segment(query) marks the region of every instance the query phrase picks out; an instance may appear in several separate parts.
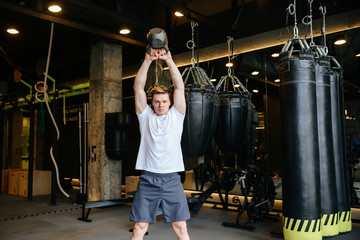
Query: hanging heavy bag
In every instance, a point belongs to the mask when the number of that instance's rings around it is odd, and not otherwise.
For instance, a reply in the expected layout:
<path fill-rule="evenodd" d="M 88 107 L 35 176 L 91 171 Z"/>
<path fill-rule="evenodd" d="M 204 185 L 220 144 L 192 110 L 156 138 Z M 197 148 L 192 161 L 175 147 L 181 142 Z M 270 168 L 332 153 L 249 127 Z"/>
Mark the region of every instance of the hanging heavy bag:
<path fill-rule="evenodd" d="M 316 90 L 314 58 L 313 53 L 309 50 L 300 50 L 295 52 L 291 51 L 282 52 L 279 67 L 279 73 L 281 82 L 280 89 L 281 114 L 282 132 L 282 149 L 284 169 L 283 184 L 283 209 L 284 215 L 283 230 L 285 239 L 303 239 L 313 240 L 322 238 L 320 223 L 321 216 L 319 162 L 318 133 L 316 105 Z"/>
<path fill-rule="evenodd" d="M 332 68 L 330 76 L 331 101 L 332 127 L 333 138 L 334 160 L 335 164 L 336 186 L 337 196 L 338 200 L 339 222 L 339 233 L 345 233 L 351 231 L 351 219 L 350 198 L 350 194 L 348 180 L 347 162 L 345 149 L 344 128 L 344 121 L 343 92 L 341 76 L 341 69 L 336 68 Z"/>
<path fill-rule="evenodd" d="M 330 57 L 322 56 L 318 58 L 316 65 L 316 86 L 317 108 L 318 131 L 319 145 L 320 174 L 321 208 L 322 219 L 321 223 L 323 236 L 334 236 L 339 233 L 338 218 L 338 204 L 336 188 L 336 181 L 333 142 L 331 111 L 331 107 L 330 76 Z"/>

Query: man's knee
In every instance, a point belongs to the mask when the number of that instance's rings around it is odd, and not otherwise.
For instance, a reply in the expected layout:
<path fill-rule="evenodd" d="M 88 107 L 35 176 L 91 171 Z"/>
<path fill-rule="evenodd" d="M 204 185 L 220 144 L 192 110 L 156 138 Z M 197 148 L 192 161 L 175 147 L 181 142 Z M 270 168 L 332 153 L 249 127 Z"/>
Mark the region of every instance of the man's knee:
<path fill-rule="evenodd" d="M 187 234 L 187 226 L 186 221 L 182 221 L 180 222 L 173 222 L 172 224 L 173 228 L 177 235 L 182 235 Z"/>
<path fill-rule="evenodd" d="M 133 233 L 136 235 L 144 235 L 146 232 L 148 228 L 149 223 L 139 222 L 135 222 L 134 225 L 133 229 Z"/>

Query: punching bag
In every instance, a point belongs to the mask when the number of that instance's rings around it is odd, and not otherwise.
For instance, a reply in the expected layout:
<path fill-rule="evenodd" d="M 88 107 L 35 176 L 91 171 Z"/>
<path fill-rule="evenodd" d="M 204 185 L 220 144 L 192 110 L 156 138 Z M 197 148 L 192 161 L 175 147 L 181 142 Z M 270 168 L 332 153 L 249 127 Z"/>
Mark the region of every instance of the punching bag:
<path fill-rule="evenodd" d="M 333 137 L 335 169 L 336 179 L 336 186 L 338 202 L 339 220 L 339 233 L 345 233 L 351 231 L 352 226 L 351 223 L 350 195 L 350 191 L 348 181 L 348 173 L 345 144 L 344 113 L 343 93 L 343 89 L 341 75 L 341 69 L 333 68 L 330 75 L 331 103 L 332 124 Z"/>
<path fill-rule="evenodd" d="M 250 127 L 249 136 L 246 146 L 246 164 L 249 165 L 254 165 L 255 159 L 254 160 L 255 155 L 256 139 L 256 127 L 259 123 L 259 113 L 253 110 L 251 116 L 251 123 Z"/>
<path fill-rule="evenodd" d="M 251 99 L 251 95 L 235 76 L 223 76 L 216 87 L 216 89 L 221 89 L 222 84 L 228 87 L 229 82 L 238 84 L 240 87 L 233 87 L 232 91 L 225 90 L 227 91 L 218 91 L 220 105 L 219 106 L 219 117 L 216 135 L 216 141 L 221 151 L 226 154 L 236 154 L 241 151 L 242 148 L 248 139 L 250 130 L 252 109 Z"/>
<path fill-rule="evenodd" d="M 320 177 L 321 209 L 322 218 L 321 222 L 322 230 L 322 235 L 327 237 L 336 235 L 339 233 L 338 218 L 338 205 L 336 188 L 333 187 L 336 186 L 335 164 L 334 159 L 333 140 L 331 114 L 331 107 L 330 76 L 330 57 L 323 56 L 318 58 L 318 61 L 316 65 L 316 80 L 317 114 L 318 127 L 319 149 L 320 171 Z"/>
<path fill-rule="evenodd" d="M 182 139 L 181 144 L 184 157 L 199 157 L 204 155 L 208 145 L 210 144 L 214 136 L 217 124 L 219 104 L 215 88 L 210 81 L 203 69 L 194 66 L 192 67 L 186 68 L 182 74 L 184 76 L 186 105 L 186 111 L 185 115 Z"/>
<path fill-rule="evenodd" d="M 129 114 L 122 112 L 116 112 L 112 113 L 105 113 L 105 150 L 108 157 L 113 160 L 120 160 L 124 157 L 126 150 L 126 129 L 129 123 Z"/>
<path fill-rule="evenodd" d="M 280 87 L 281 118 L 282 128 L 282 150 L 284 170 L 283 181 L 283 231 L 285 240 L 313 240 L 322 239 L 321 226 L 320 222 L 321 216 L 320 188 L 318 131 L 316 105 L 316 91 L 315 68 L 314 56 L 311 50 L 300 50 L 294 51 L 282 51 L 279 66 L 279 73 L 281 82 Z"/>

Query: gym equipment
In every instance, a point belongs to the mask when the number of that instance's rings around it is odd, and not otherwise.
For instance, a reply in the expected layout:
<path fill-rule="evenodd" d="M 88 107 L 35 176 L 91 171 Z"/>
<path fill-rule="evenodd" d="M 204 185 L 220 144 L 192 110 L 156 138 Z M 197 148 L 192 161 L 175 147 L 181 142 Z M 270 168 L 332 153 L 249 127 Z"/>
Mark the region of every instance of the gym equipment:
<path fill-rule="evenodd" d="M 236 182 L 235 180 L 236 174 L 235 170 L 232 168 L 226 168 L 222 173 L 220 177 L 219 175 L 220 180 L 220 184 L 221 188 L 222 188 L 226 191 L 230 191 L 233 189 L 234 189 Z"/>
<path fill-rule="evenodd" d="M 199 176 L 199 177 L 202 182 L 201 191 L 203 190 L 204 183 L 211 181 L 211 185 L 206 191 L 199 193 L 192 193 L 190 198 L 187 199 L 190 211 L 195 214 L 199 211 L 208 198 L 211 198 L 211 195 L 216 191 L 219 195 L 220 200 L 223 206 L 227 206 L 227 199 L 224 201 L 221 190 L 221 185 L 219 181 L 219 179 L 215 172 L 210 163 L 203 163 L 199 165 L 199 167 L 193 172 L 196 172 Z"/>
<path fill-rule="evenodd" d="M 341 78 L 342 70 L 339 64 L 337 67 L 333 67 L 331 71 L 330 78 L 331 100 L 331 105 L 332 125 L 334 156 L 335 164 L 336 186 L 338 202 L 339 220 L 339 232 L 343 233 L 351 231 L 351 220 L 350 197 L 350 193 L 348 181 L 348 172 L 346 154 L 344 132 L 344 114 L 343 95 L 342 76 Z"/>
<path fill-rule="evenodd" d="M 318 128 L 319 148 L 320 171 L 321 209 L 322 219 L 321 223 L 323 236 L 336 236 L 339 232 L 338 219 L 338 205 L 336 189 L 336 180 L 334 159 L 333 140 L 331 116 L 331 110 L 330 81 L 330 64 L 331 58 L 326 56 L 321 56 L 317 58 L 316 69 L 316 92 Z"/>
<path fill-rule="evenodd" d="M 241 184 L 241 192 L 244 197 L 244 201 L 242 204 L 238 200 L 238 214 L 235 223 L 227 222 L 223 222 L 223 226 L 228 227 L 234 227 L 244 229 L 251 231 L 255 230 L 255 226 L 249 225 L 249 223 L 254 221 L 263 219 L 264 217 L 277 218 L 279 216 L 274 216 L 269 213 L 272 211 L 275 199 L 275 188 L 274 183 L 272 179 L 268 173 L 266 166 L 268 159 L 268 155 L 262 155 L 256 160 L 255 164 L 250 166 L 247 171 L 241 170 L 237 170 L 233 172 L 236 177 L 232 180 L 237 184 Z M 242 216 L 246 210 L 248 217 L 248 222 L 242 222 Z M 248 198 L 251 193 L 251 201 L 249 202 Z M 252 187 L 252 191 L 248 190 Z"/>
<path fill-rule="evenodd" d="M 110 159 L 116 160 L 120 160 L 124 157 L 126 149 L 126 129 L 129 123 L 130 114 L 121 112 L 117 112 L 113 113 L 105 113 L 105 147 L 106 153 Z"/>
<path fill-rule="evenodd" d="M 281 118 L 282 128 L 282 150 L 284 167 L 283 182 L 283 212 L 284 216 L 283 227 L 283 231 L 285 239 L 322 239 L 321 224 L 320 168 L 317 114 L 315 60 L 314 52 L 310 48 L 305 39 L 299 39 L 296 16 L 296 0 L 294 3 L 289 5 L 288 10 L 290 15 L 294 15 L 295 22 L 293 38 L 287 41 L 280 54 L 279 73 L 281 82 L 280 87 Z"/>
<path fill-rule="evenodd" d="M 255 152 L 256 136 L 256 127 L 259 123 L 259 113 L 253 110 L 251 114 L 251 124 L 249 132 L 248 141 L 246 145 L 246 164 L 249 165 L 253 165 L 254 163 Z"/>
<path fill-rule="evenodd" d="M 216 141 L 221 151 L 226 154 L 236 154 L 241 150 L 249 135 L 251 120 L 252 105 L 251 102 L 251 95 L 247 89 L 245 88 L 237 77 L 231 74 L 231 66 L 228 69 L 228 75 L 222 77 L 216 87 L 218 94 L 220 104 L 219 105 L 219 117 L 216 135 Z M 228 37 L 228 60 L 231 61 L 230 52 L 230 43 L 234 40 L 230 37 Z"/>
<path fill-rule="evenodd" d="M 299 39 L 297 33 L 297 26 L 295 23 L 294 34 L 294 38 L 289 40 L 284 46 L 280 54 L 279 73 L 281 81 L 280 88 L 281 115 L 282 129 L 282 146 L 284 166 L 283 187 L 283 209 L 284 215 L 283 230 L 285 239 L 322 239 L 320 224 L 321 216 L 319 162 L 318 131 L 316 105 L 316 94 L 315 61 L 313 53 L 304 39 Z M 300 50 L 295 50 L 295 46 L 300 46 Z"/>
<path fill-rule="evenodd" d="M 195 45 L 192 45 L 192 66 L 185 68 L 182 74 L 185 86 L 186 110 L 182 139 L 181 144 L 184 157 L 199 157 L 204 155 L 208 145 L 212 139 L 215 133 L 218 117 L 218 108 L 219 104 L 215 87 L 214 87 L 206 73 L 202 68 L 195 66 L 194 49 Z M 192 21 L 192 30 L 193 32 L 196 25 Z"/>
<path fill-rule="evenodd" d="M 151 52 L 151 48 L 155 49 L 159 49 L 164 48 L 167 53 L 169 50 L 168 46 L 168 42 L 166 32 L 162 29 L 157 27 L 149 30 L 147 37 L 148 44 L 146 48 L 147 53 L 150 54 Z"/>
<path fill-rule="evenodd" d="M 317 117 L 316 107 L 316 90 L 314 56 L 312 51 L 305 49 L 294 51 L 282 50 L 279 68 L 279 73 L 281 81 L 280 90 L 283 155 L 284 166 L 283 187 L 283 200 L 284 222 L 283 228 L 285 239 L 322 239 L 320 224 L 321 215 L 320 194 L 319 157 Z M 306 42 L 301 39 L 293 39 L 300 44 Z M 297 228 L 290 223 L 297 224 Z"/>
<path fill-rule="evenodd" d="M 209 162 L 202 163 L 194 170 L 195 174 L 195 179 L 199 179 L 201 183 L 201 193 L 192 193 L 188 201 L 189 208 L 192 213 L 196 214 L 207 200 L 215 192 L 219 194 L 221 208 L 215 204 L 213 208 L 225 210 L 228 210 L 230 205 L 237 207 L 238 214 L 235 223 L 224 222 L 223 225 L 227 227 L 235 227 L 252 231 L 256 228 L 248 223 L 251 222 L 262 219 L 265 217 L 274 217 L 270 213 L 274 204 L 275 196 L 275 187 L 272 179 L 268 173 L 266 166 L 268 159 L 268 155 L 261 155 L 247 170 L 239 169 L 235 169 L 228 167 L 216 172 Z M 229 191 L 233 189 L 236 184 L 241 184 L 241 193 L 244 197 L 243 203 L 238 199 L 232 202 L 236 204 L 229 204 L 228 201 Z M 246 211 L 248 216 L 248 221 L 244 222 L 241 221 L 242 216 Z M 203 192 L 204 183 L 211 182 L 210 187 Z M 247 198 L 251 195 L 251 201 Z"/>
<path fill-rule="evenodd" d="M 82 205 L 82 212 L 81 217 L 77 218 L 78 220 L 86 222 L 90 222 L 92 221 L 89 217 L 92 208 L 104 207 L 118 205 L 122 205 L 133 201 L 133 196 L 101 201 L 95 201 L 89 202 L 87 201 L 88 193 L 87 188 L 88 184 L 87 175 L 88 168 L 87 164 L 89 160 L 90 147 L 88 149 L 88 142 L 87 127 L 89 120 L 88 110 L 89 106 L 88 103 L 84 103 L 84 108 L 83 119 L 81 118 L 82 114 L 83 113 L 79 112 L 79 141 L 80 157 L 79 155 L 80 163 L 80 191 L 77 197 L 77 202 Z M 121 158 L 124 153 L 125 149 L 124 142 L 125 135 L 123 127 L 126 127 L 129 121 L 129 113 L 120 113 L 116 112 L 111 114 L 106 114 L 107 121 L 105 123 L 107 129 L 104 131 L 111 131 L 116 132 L 112 135 L 104 136 L 110 141 L 116 142 L 112 145 L 107 145 L 106 153 L 112 155 L 110 156 L 116 157 L 115 160 Z"/>
<path fill-rule="evenodd" d="M 337 235 L 339 233 L 338 216 L 338 202 L 336 190 L 336 182 L 335 165 L 333 145 L 332 123 L 331 118 L 332 114 L 331 105 L 332 105 L 330 89 L 330 77 L 331 57 L 327 56 L 327 50 L 325 36 L 325 7 L 319 7 L 323 16 L 322 28 L 323 46 L 316 46 L 313 40 L 312 21 L 312 1 L 309 1 L 309 14 L 303 18 L 303 24 L 310 26 L 310 37 L 311 35 L 310 49 L 312 50 L 316 60 L 315 66 L 316 82 L 316 91 L 317 113 L 318 129 L 320 176 L 320 181 L 321 213 L 322 217 L 321 222 L 321 228 L 322 236 L 328 237 Z"/>

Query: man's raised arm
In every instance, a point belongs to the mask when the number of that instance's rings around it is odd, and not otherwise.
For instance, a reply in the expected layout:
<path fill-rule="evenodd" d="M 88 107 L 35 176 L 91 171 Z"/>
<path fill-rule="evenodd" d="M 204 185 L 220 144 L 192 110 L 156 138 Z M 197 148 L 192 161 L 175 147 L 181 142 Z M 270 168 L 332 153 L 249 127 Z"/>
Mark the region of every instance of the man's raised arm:
<path fill-rule="evenodd" d="M 147 103 L 147 99 L 146 95 L 145 90 L 144 90 L 147 78 L 147 74 L 150 66 L 153 60 L 157 58 L 158 53 L 156 53 L 152 52 L 152 56 L 147 53 L 146 52 L 144 61 L 139 69 L 135 79 L 133 89 L 134 89 L 135 101 L 135 110 L 137 114 L 141 114 L 144 110 L 146 107 Z"/>
<path fill-rule="evenodd" d="M 186 103 L 185 98 L 184 85 L 182 77 L 179 71 L 172 58 L 170 51 L 169 50 L 166 54 L 164 49 L 159 57 L 159 58 L 164 60 L 166 63 L 169 69 L 171 77 L 172 82 L 174 86 L 174 89 L 173 100 L 175 108 L 182 114 L 184 114 L 186 110 Z"/>

